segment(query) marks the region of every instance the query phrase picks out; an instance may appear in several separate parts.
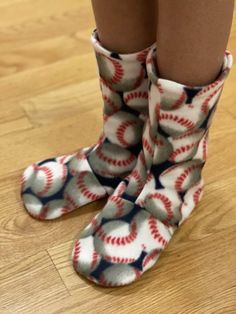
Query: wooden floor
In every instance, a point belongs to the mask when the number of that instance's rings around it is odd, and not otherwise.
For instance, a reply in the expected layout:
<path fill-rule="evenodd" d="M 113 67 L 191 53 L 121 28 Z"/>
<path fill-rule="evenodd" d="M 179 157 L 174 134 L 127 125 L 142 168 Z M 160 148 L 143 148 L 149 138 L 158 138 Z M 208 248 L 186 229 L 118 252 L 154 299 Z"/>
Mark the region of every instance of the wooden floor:
<path fill-rule="evenodd" d="M 27 215 L 22 206 L 19 194 L 19 180 L 22 170 L 32 162 L 57 155 L 69 153 L 96 141 L 102 124 L 101 117 L 102 107 L 94 57 L 89 38 L 94 25 L 89 1 L 69 0 L 0 0 L 0 7 L 0 313 L 80 314 L 87 313 L 121 313 L 216 314 L 236 313 L 236 122 L 236 67 L 234 67 L 225 88 L 212 130 L 208 162 L 204 172 L 206 183 L 205 195 L 200 205 L 173 238 L 167 249 L 162 255 L 157 266 L 151 271 L 146 273 L 140 281 L 128 287 L 112 289 L 98 287 L 85 281 L 74 273 L 70 259 L 73 240 L 104 203 L 101 202 L 88 206 L 54 222 L 38 222 Z M 235 18 L 229 47 L 236 56 L 236 20 Z"/>

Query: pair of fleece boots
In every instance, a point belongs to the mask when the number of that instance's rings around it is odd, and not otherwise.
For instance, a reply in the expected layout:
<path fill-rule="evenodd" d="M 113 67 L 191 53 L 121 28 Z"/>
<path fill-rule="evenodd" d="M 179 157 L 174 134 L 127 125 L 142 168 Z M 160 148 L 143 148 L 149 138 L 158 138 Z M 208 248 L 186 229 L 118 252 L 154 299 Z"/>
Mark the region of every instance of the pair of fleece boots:
<path fill-rule="evenodd" d="M 221 71 L 217 79 L 211 85 L 200 87 L 188 87 L 171 81 L 158 78 L 155 63 L 156 50 L 154 46 L 138 53 L 123 55 L 107 51 L 100 45 L 96 31 L 91 37 L 98 63 L 101 90 L 104 102 L 104 126 L 102 135 L 96 144 L 71 155 L 58 157 L 35 163 L 26 169 L 22 177 L 22 197 L 26 209 L 31 216 L 43 220 L 55 219 L 93 201 L 109 196 L 105 206 L 82 232 L 75 242 L 72 257 L 75 270 L 94 282 L 106 286 L 117 286 L 129 284 L 137 279 L 146 271 L 154 265 L 176 230 L 189 215 L 202 197 L 203 181 L 201 174 L 207 155 L 208 132 L 224 83 L 232 64 L 232 56 L 226 51 Z"/>

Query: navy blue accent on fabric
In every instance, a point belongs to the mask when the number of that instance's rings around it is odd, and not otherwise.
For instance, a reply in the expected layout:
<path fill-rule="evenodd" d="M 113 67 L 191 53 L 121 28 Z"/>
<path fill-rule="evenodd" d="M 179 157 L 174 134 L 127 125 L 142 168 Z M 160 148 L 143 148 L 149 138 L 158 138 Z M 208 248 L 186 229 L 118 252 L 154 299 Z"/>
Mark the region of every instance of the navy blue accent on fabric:
<path fill-rule="evenodd" d="M 67 177 L 63 186 L 61 189 L 61 190 L 49 197 L 40 197 L 40 201 L 41 201 L 43 205 L 45 205 L 50 201 L 52 201 L 56 199 L 64 199 L 64 192 L 66 187 L 68 183 L 73 177 L 69 172 L 67 176 Z M 30 189 L 32 188 L 29 188 L 23 192 L 22 195 L 27 193 L 30 194 L 35 195 L 35 193 Z"/>
<path fill-rule="evenodd" d="M 141 142 L 136 145 L 131 147 L 129 147 L 129 151 L 137 157 L 139 154 L 142 148 L 142 143 Z"/>
<path fill-rule="evenodd" d="M 123 60 L 122 59 L 118 53 L 112 52 L 110 54 L 111 57 L 119 60 Z"/>
<path fill-rule="evenodd" d="M 111 144 L 111 143 L 108 138 L 105 138 L 103 142 L 104 143 L 106 143 Z"/>
<path fill-rule="evenodd" d="M 120 92 L 117 94 L 119 94 L 122 100 L 122 105 L 120 109 L 119 110 L 119 111 L 123 111 L 131 114 L 137 116 L 135 117 L 139 117 L 140 113 L 127 105 L 124 100 L 124 92 Z"/>
<path fill-rule="evenodd" d="M 148 90 L 150 91 L 151 90 L 152 82 L 150 80 L 148 83 Z"/>
<path fill-rule="evenodd" d="M 208 122 L 212 114 L 214 114 L 214 110 L 216 109 L 214 105 L 209 111 L 207 116 L 206 118 L 201 125 L 200 128 L 205 129 L 207 129 Z"/>
<path fill-rule="evenodd" d="M 180 196 L 182 203 L 184 202 L 184 196 L 186 195 L 187 191 L 183 192 L 178 192 L 179 197 Z"/>
<path fill-rule="evenodd" d="M 124 198 L 124 199 L 134 203 L 136 201 L 137 197 L 138 196 L 132 196 L 126 193 L 124 193 L 122 194 L 122 198 Z"/>
<path fill-rule="evenodd" d="M 163 130 L 162 129 L 160 125 L 158 125 L 157 132 L 164 137 L 166 138 L 170 137 L 168 136 L 170 135 Z"/>
<path fill-rule="evenodd" d="M 175 163 L 170 161 L 164 161 L 163 163 L 155 165 L 153 164 L 150 171 L 154 176 L 156 180 L 161 174 L 162 173 L 166 170 L 175 165 Z"/>
<path fill-rule="evenodd" d="M 141 254 L 137 260 L 135 260 L 135 262 L 129 264 L 129 265 L 134 267 L 140 270 L 141 271 L 143 271 L 143 261 L 144 259 L 147 255 L 147 253 L 143 251 L 142 250 Z"/>
<path fill-rule="evenodd" d="M 143 210 L 143 208 L 136 204 L 134 204 L 134 206 L 132 210 L 126 215 L 120 218 L 122 218 L 122 221 L 124 221 L 128 223 L 131 223 L 132 220 L 136 214 L 142 210 Z"/>
<path fill-rule="evenodd" d="M 48 159 L 41 161 L 36 164 L 39 166 L 43 166 L 45 163 L 50 162 L 56 162 L 56 159 L 55 158 L 51 158 L 49 159 Z"/>
<path fill-rule="evenodd" d="M 202 88 L 194 88 L 184 87 L 184 91 L 186 92 L 187 97 L 186 104 L 191 104 L 193 100 L 193 99 L 197 94 L 198 92 L 202 90 Z"/>
<path fill-rule="evenodd" d="M 99 280 L 101 273 L 109 267 L 113 265 L 114 264 L 110 263 L 107 261 L 103 259 L 102 259 L 99 264 L 98 266 L 90 275 L 99 281 Z"/>
<path fill-rule="evenodd" d="M 166 161 L 162 163 L 157 165 L 152 165 L 151 169 L 151 173 L 154 175 L 155 181 L 155 189 L 160 189 L 164 188 L 160 181 L 160 177 L 161 173 L 162 173 L 169 168 L 175 164 L 175 163 L 168 161 Z"/>
<path fill-rule="evenodd" d="M 107 178 L 109 177 L 104 177 L 98 174 L 94 171 L 93 172 L 93 173 L 101 185 L 113 188 L 114 189 L 116 188 L 118 184 L 122 181 L 122 178 L 117 177 Z"/>
<path fill-rule="evenodd" d="M 146 63 L 143 63 L 141 64 L 144 70 L 145 76 L 144 74 L 144 78 L 148 79 L 148 74 L 146 68 Z"/>

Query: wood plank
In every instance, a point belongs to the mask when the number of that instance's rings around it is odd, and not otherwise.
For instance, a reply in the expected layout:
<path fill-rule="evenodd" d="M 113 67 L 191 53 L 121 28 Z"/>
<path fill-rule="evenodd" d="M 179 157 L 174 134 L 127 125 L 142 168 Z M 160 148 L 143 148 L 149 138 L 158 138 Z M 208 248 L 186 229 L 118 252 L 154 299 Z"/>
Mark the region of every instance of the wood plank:
<path fill-rule="evenodd" d="M 0 293 L 1 297 L 0 308 L 0 312 L 5 314 L 20 313 L 34 313 L 35 310 L 40 309 L 42 305 L 49 305 L 53 303 L 69 296 L 69 294 L 62 281 L 49 256 L 46 251 L 41 251 L 33 256 L 19 260 L 18 258 L 18 262 L 13 264 L 9 263 L 4 267 L 0 267 Z M 14 245 L 11 249 L 14 250 Z"/>

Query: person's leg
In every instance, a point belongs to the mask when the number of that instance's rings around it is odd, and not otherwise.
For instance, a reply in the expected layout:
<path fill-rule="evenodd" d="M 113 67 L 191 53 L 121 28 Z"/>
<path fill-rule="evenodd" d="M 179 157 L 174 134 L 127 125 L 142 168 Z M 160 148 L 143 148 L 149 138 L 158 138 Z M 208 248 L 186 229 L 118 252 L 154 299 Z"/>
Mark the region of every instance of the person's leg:
<path fill-rule="evenodd" d="M 22 178 L 22 199 L 29 214 L 39 219 L 55 219 L 75 209 L 111 194 L 123 177 L 131 171 L 135 165 L 141 145 L 143 124 L 143 113 L 148 110 L 148 82 L 145 65 L 147 54 L 150 46 L 155 40 L 155 22 L 147 26 L 147 22 L 153 13 L 145 2 L 129 0 L 120 2 L 112 0 L 110 1 L 99 0 L 93 1 L 98 27 L 98 34 L 96 30 L 91 37 L 97 60 L 101 90 L 104 101 L 104 124 L 103 131 L 98 142 L 88 149 L 83 149 L 73 155 L 53 158 L 36 163 L 26 169 Z M 147 3 L 153 4 L 151 0 Z M 79 135 L 75 134 L 75 139 Z"/>
<path fill-rule="evenodd" d="M 187 85 L 202 85 L 207 84 L 214 80 L 218 74 L 222 65 L 222 60 L 228 39 L 232 20 L 234 0 L 180 0 L 176 1 L 170 0 L 158 0 L 158 12 L 157 31 L 158 45 L 157 62 L 159 74 L 161 78 L 169 79 Z"/>
<path fill-rule="evenodd" d="M 101 285 L 110 286 L 120 286 L 129 284 L 137 279 L 155 264 L 176 230 L 187 218 L 201 199 L 203 190 L 202 170 L 205 164 L 207 155 L 208 132 L 223 86 L 232 66 L 232 55 L 228 52 L 224 52 L 227 41 L 232 16 L 233 2 L 226 0 L 200 0 L 196 1 L 184 0 L 160 0 L 159 14 L 160 18 L 157 42 L 157 61 L 155 47 L 151 48 L 146 60 L 147 72 L 149 79 L 149 110 L 143 133 L 143 146 L 134 169 L 120 184 L 109 199 L 103 210 L 84 231 L 75 243 L 73 254 L 74 268 L 89 279 Z"/>
<path fill-rule="evenodd" d="M 156 31 L 155 22 L 155 0 L 128 0 L 124 1 L 110 0 L 92 0 L 93 7 L 99 38 L 104 47 L 112 51 L 119 53 L 130 53 L 142 50 L 155 42 Z"/>

